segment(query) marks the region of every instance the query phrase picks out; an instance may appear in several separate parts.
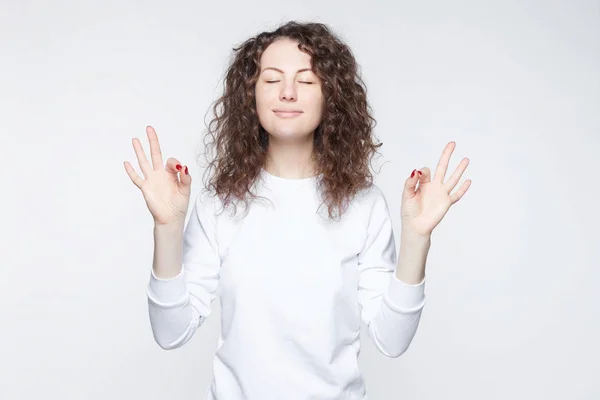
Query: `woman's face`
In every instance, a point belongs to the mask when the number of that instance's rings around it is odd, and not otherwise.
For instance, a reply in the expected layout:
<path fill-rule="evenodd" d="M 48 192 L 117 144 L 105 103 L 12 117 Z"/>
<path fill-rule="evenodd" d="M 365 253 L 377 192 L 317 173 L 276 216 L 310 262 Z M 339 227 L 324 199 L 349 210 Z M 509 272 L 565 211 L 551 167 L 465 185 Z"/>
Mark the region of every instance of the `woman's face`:
<path fill-rule="evenodd" d="M 255 87 L 255 94 L 257 111 L 260 123 L 268 133 L 278 139 L 305 139 L 314 132 L 321 120 L 324 101 L 320 81 L 310 68 L 310 56 L 298 49 L 298 44 L 288 39 L 281 39 L 270 44 L 262 55 L 260 62 L 261 71 Z"/>

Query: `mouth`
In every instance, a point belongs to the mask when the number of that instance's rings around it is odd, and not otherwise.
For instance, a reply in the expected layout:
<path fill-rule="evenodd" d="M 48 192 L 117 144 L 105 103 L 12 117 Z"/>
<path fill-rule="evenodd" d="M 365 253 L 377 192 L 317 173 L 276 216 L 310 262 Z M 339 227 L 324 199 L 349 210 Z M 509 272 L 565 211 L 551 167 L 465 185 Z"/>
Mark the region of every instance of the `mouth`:
<path fill-rule="evenodd" d="M 280 110 L 276 109 L 272 111 L 277 115 L 284 118 L 294 117 L 299 115 L 303 113 L 302 111 L 296 110 Z"/>

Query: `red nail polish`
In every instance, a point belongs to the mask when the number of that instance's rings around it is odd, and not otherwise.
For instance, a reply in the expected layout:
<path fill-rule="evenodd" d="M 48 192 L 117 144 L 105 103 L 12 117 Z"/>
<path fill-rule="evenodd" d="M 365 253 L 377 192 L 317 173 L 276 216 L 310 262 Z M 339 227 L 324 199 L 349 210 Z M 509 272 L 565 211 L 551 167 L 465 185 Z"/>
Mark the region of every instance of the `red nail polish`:
<path fill-rule="evenodd" d="M 418 171 L 419 175 L 422 175 L 422 172 L 420 171 Z"/>
<path fill-rule="evenodd" d="M 176 168 L 178 171 L 181 170 L 182 166 L 178 164 L 177 163 Z"/>
<path fill-rule="evenodd" d="M 188 175 L 188 168 L 186 165 L 185 170 L 185 174 Z"/>
<path fill-rule="evenodd" d="M 413 178 L 416 171 L 417 170 L 413 170 L 410 177 Z"/>

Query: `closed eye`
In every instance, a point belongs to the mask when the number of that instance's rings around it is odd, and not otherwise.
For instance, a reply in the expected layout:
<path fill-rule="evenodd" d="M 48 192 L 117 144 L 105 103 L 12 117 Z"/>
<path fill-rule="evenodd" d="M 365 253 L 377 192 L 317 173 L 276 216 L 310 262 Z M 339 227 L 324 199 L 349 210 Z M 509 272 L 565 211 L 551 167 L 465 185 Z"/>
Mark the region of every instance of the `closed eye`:
<path fill-rule="evenodd" d="M 303 81 L 298 81 L 301 83 L 309 84 L 313 84 L 313 82 Z M 275 83 L 280 81 L 277 80 L 275 81 L 266 81 L 266 83 Z"/>

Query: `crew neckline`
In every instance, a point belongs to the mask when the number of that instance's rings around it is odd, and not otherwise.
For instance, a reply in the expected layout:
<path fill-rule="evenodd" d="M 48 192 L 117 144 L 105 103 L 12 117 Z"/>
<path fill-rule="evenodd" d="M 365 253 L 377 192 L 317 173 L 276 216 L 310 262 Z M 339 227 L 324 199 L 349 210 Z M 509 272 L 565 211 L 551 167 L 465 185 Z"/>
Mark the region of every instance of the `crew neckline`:
<path fill-rule="evenodd" d="M 261 167 L 261 174 L 266 182 L 270 182 L 277 185 L 281 186 L 294 187 L 300 187 L 313 185 L 318 180 L 322 177 L 323 174 L 320 174 L 313 176 L 305 178 L 284 178 L 276 176 L 270 173 Z"/>

